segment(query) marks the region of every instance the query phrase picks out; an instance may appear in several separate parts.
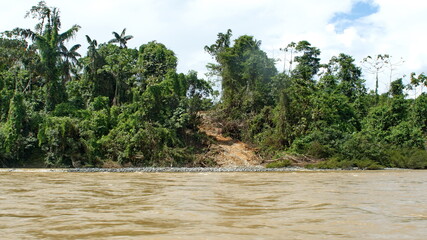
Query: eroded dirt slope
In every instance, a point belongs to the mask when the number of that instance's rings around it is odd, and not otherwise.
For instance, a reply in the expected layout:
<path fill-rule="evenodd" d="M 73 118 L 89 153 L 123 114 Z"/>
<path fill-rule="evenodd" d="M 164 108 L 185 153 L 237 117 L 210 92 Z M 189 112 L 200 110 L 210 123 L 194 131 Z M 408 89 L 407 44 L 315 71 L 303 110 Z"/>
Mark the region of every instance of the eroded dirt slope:
<path fill-rule="evenodd" d="M 206 154 L 209 156 L 216 162 L 218 166 L 223 167 L 230 167 L 253 166 L 260 166 L 262 160 L 258 157 L 254 149 L 242 142 L 222 135 L 222 129 L 218 124 L 213 122 L 212 118 L 210 117 L 209 113 L 205 112 L 200 112 L 199 115 L 201 118 L 201 123 L 199 127 L 200 131 L 205 132 L 208 136 L 212 138 L 212 143 L 209 147 L 209 152 Z"/>

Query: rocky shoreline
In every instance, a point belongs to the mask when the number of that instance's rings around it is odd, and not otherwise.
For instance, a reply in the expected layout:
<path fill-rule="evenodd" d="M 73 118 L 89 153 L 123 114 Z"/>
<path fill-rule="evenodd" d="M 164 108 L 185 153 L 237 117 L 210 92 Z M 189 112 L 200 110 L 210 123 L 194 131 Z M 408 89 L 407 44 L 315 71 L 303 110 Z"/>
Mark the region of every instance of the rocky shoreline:
<path fill-rule="evenodd" d="M 362 171 L 362 169 L 355 168 L 353 169 L 309 169 L 300 167 L 278 168 L 250 167 L 239 167 L 217 168 L 204 168 L 198 167 L 194 168 L 164 167 L 145 167 L 141 168 L 66 168 L 34 168 L 30 169 L 26 168 L 0 168 L 0 173 L 3 172 L 59 172 L 82 173 L 96 173 L 100 172 L 111 173 L 135 173 L 139 172 L 144 173 L 191 173 L 216 172 L 220 173 L 225 172 L 313 172 L 336 171 Z M 383 170 L 406 170 L 408 169 L 387 168 Z"/>

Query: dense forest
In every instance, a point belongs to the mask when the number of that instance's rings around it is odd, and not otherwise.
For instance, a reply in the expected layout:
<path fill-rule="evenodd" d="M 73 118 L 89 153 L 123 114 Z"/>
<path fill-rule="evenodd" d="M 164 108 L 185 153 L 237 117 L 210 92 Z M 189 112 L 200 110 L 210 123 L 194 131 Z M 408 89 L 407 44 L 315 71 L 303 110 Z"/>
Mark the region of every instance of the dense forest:
<path fill-rule="evenodd" d="M 407 90 L 427 86 L 427 77 L 423 74 L 411 74 L 411 83 L 405 85 L 401 78 L 391 81 L 388 92 L 378 94 L 378 72 L 387 65 L 390 55 L 380 55 L 365 58 L 366 70 L 376 74 L 376 89 L 369 92 L 362 77 L 362 70 L 351 56 L 343 54 L 333 57 L 325 64 L 320 62 L 321 51 L 306 41 L 291 43 L 284 49 L 291 58 L 283 73 L 276 70 L 276 62 L 261 49 L 261 42 L 246 34 L 232 41 L 232 30 L 219 34 L 216 42 L 205 47 L 205 51 L 212 56 L 214 62 L 207 65 L 210 76 L 216 76 L 221 82 L 221 99 L 216 103 L 212 99 L 215 92 L 210 82 L 199 78 L 196 72 L 177 73 L 177 58 L 172 50 L 155 41 L 144 44 L 137 49 L 128 48 L 126 43 L 134 38 L 126 33 L 126 29 L 119 33 L 113 32 L 111 40 L 102 44 L 86 35 L 88 46 L 85 57 L 79 54 L 79 43 L 68 48 L 66 42 L 78 33 L 80 26 L 76 25 L 62 31 L 59 10 L 41 2 L 26 14 L 39 21 L 33 30 L 17 28 L 3 33 L 0 38 L 0 167 L 42 167 L 191 166 L 215 165 L 204 153 L 209 145 L 209 138 L 198 129 L 200 111 L 208 111 L 223 128 L 224 134 L 253 145 L 264 159 L 277 159 L 275 167 L 290 165 L 286 158 L 289 154 L 325 160 L 310 167 L 327 168 L 351 168 L 376 169 L 384 167 L 427 168 L 427 94 L 421 93 L 410 99 L 406 94 Z"/>

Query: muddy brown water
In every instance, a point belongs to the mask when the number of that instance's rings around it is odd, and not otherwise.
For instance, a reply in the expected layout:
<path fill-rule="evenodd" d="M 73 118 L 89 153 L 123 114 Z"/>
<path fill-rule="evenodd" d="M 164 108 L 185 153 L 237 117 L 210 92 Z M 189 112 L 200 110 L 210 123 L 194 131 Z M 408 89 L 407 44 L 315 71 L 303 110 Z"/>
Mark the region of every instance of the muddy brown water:
<path fill-rule="evenodd" d="M 399 171 L 282 172 L 272 173 L 75 173 L 31 172 L 0 172 L 0 239 L 222 239 L 412 239 L 427 239 L 427 171 Z"/>

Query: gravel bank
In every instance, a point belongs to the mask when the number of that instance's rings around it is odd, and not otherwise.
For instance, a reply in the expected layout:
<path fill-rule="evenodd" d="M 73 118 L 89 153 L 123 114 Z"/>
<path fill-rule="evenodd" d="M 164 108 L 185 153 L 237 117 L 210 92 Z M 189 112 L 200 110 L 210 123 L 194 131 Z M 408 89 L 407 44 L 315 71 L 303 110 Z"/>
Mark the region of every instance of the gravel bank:
<path fill-rule="evenodd" d="M 67 169 L 67 172 L 169 172 L 173 173 L 200 172 L 267 172 L 288 171 L 310 171 L 303 168 L 273 168 L 251 167 L 247 167 L 225 168 L 177 168 L 169 167 L 163 168 L 147 167 L 145 168 L 119 168 L 115 169 L 95 168 Z"/>
<path fill-rule="evenodd" d="M 72 172 L 81 173 L 106 172 L 129 173 L 136 172 L 159 173 L 172 173 L 213 172 L 280 172 L 303 171 L 318 171 L 314 170 L 297 167 L 287 168 L 274 168 L 252 167 L 243 167 L 221 168 L 195 168 L 161 167 L 145 167 L 143 168 L 66 168 L 68 169 L 60 168 L 54 168 L 50 169 L 38 168 L 31 169 L 21 168 L 0 168 L 0 172 Z"/>
<path fill-rule="evenodd" d="M 348 169 L 308 169 L 300 167 L 280 168 L 247 167 L 219 168 L 186 168 L 164 167 L 166 168 L 158 167 L 145 167 L 143 168 L 66 168 L 68 169 L 60 168 L 51 168 L 53 169 L 40 168 L 28 169 L 24 168 L 0 168 L 0 173 L 3 172 L 68 172 L 85 173 L 108 172 L 115 173 L 113 172 L 122 173 L 142 172 L 151 173 L 186 173 L 209 172 L 311 172 L 334 171 L 348 171 Z M 383 170 L 408 170 L 406 169 L 387 168 Z M 349 170 L 360 171 L 361 169 L 354 168 Z"/>

